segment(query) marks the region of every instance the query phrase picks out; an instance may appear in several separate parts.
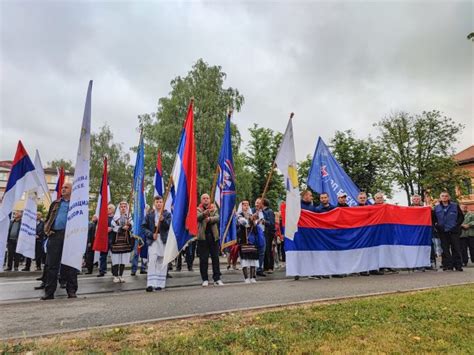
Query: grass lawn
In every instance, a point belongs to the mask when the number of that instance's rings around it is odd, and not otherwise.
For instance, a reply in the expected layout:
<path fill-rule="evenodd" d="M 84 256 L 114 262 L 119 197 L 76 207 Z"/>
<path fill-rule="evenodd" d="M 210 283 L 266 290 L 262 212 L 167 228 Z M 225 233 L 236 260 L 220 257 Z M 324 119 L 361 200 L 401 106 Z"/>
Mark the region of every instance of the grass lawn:
<path fill-rule="evenodd" d="M 73 352 L 101 353 L 110 352 L 146 352 L 165 353 L 186 352 L 265 353 L 271 352 L 278 353 L 296 352 L 341 353 L 381 352 L 388 353 L 457 353 L 474 354 L 474 285 L 443 288 L 425 291 L 367 298 L 333 303 L 295 306 L 263 311 L 253 311 L 215 316 L 199 319 L 178 320 L 116 328 L 94 330 L 49 337 L 12 341 L 3 344 L 0 348 L 4 353 L 23 352 L 43 353 L 48 352 L 60 353 Z"/>

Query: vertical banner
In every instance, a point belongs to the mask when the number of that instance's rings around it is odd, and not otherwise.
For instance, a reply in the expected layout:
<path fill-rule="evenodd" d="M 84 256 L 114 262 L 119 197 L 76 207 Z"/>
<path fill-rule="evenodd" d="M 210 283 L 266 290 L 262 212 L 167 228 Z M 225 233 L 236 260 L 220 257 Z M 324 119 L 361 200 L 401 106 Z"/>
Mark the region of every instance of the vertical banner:
<path fill-rule="evenodd" d="M 91 149 L 90 142 L 91 114 L 91 103 L 92 79 L 89 83 L 86 100 L 82 124 L 79 145 L 77 155 L 74 178 L 67 220 L 63 250 L 61 263 L 73 267 L 80 271 L 82 267 L 82 259 L 87 246 L 88 228 L 89 183 L 89 175 L 90 153 Z"/>
<path fill-rule="evenodd" d="M 29 258 L 34 259 L 35 257 L 36 235 L 37 206 L 37 196 L 34 192 L 29 194 L 24 211 L 22 216 L 16 251 L 17 253 Z"/>

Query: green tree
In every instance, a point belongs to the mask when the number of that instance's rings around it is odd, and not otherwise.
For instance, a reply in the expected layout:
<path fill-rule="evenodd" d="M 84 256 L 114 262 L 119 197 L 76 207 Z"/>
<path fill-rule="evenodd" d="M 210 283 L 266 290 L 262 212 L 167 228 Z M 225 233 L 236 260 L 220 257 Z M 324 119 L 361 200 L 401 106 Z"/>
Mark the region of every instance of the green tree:
<path fill-rule="evenodd" d="M 171 81 L 171 91 L 168 97 L 159 98 L 157 113 L 140 115 L 138 120 L 143 128 L 146 147 L 145 149 L 146 175 L 153 176 L 158 147 L 162 151 L 163 167 L 166 182 L 171 171 L 174 161 L 181 131 L 191 96 L 194 98 L 195 138 L 196 143 L 198 167 L 198 193 L 210 192 L 216 166 L 224 129 L 227 112 L 229 108 L 239 112 L 245 100 L 238 90 L 230 87 L 224 89 L 225 74 L 220 66 L 211 66 L 203 60 L 199 59 L 185 77 L 177 77 Z M 234 155 L 237 156 L 241 142 L 241 138 L 237 126 L 232 124 L 232 136 Z"/>
<path fill-rule="evenodd" d="M 410 196 L 416 193 L 424 196 L 425 192 L 432 190 L 436 193 L 442 190 L 454 190 L 455 185 L 462 185 L 462 176 L 456 170 L 456 164 L 450 161 L 454 152 L 455 144 L 458 140 L 458 135 L 464 126 L 457 123 L 452 119 L 443 115 L 438 111 L 425 111 L 418 115 L 413 115 L 403 112 L 396 113 L 383 119 L 375 125 L 379 130 L 380 134 L 379 138 L 383 149 L 388 154 L 388 171 L 393 180 L 406 192 L 407 200 L 410 201 Z"/>
<path fill-rule="evenodd" d="M 387 171 L 387 165 L 388 157 L 381 144 L 370 137 L 366 139 L 357 139 L 351 129 L 343 132 L 337 130 L 331 141 L 331 151 L 346 173 L 350 176 L 353 181 L 360 189 L 374 194 L 380 190 L 390 197 L 392 193 L 392 186 L 391 179 Z"/>
<path fill-rule="evenodd" d="M 255 200 L 257 197 L 261 196 L 264 190 L 266 182 L 279 149 L 283 135 L 279 132 L 274 132 L 272 129 L 260 127 L 256 124 L 249 130 L 251 137 L 248 146 L 246 159 L 246 163 L 251 173 L 252 193 L 251 200 Z M 269 199 L 271 204 L 271 209 L 278 210 L 278 203 L 285 198 L 285 190 L 282 177 L 275 169 L 270 180 L 268 190 L 265 197 Z"/>
<path fill-rule="evenodd" d="M 104 124 L 99 130 L 99 132 L 91 134 L 91 149 L 90 172 L 90 191 L 93 198 L 91 202 L 91 211 L 95 211 L 95 207 L 97 202 L 103 170 L 103 161 L 104 157 L 108 157 L 108 175 L 111 194 L 111 200 L 115 205 L 125 198 L 128 202 L 132 187 L 133 171 L 130 165 L 130 157 L 128 153 L 124 152 L 122 143 L 115 143 L 113 140 L 113 133 L 108 125 Z"/>
<path fill-rule="evenodd" d="M 298 175 L 299 185 L 300 191 L 305 190 L 309 188 L 307 185 L 307 180 L 312 163 L 312 159 L 311 155 L 308 154 L 304 160 L 299 162 L 298 163 Z"/>
<path fill-rule="evenodd" d="M 65 171 L 66 172 L 74 174 L 74 170 L 75 170 L 74 166 L 71 160 L 59 159 L 57 159 L 47 163 L 47 165 L 49 168 L 56 169 L 63 167 Z"/>

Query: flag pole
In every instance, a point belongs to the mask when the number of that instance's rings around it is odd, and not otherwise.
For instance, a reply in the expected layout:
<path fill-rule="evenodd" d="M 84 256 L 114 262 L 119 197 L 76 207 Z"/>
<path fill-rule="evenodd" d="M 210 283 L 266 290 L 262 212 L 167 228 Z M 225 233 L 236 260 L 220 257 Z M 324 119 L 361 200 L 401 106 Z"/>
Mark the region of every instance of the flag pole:
<path fill-rule="evenodd" d="M 262 192 L 261 198 L 263 199 L 268 191 L 269 186 L 271 178 L 276 167 L 276 163 L 274 159 L 272 166 L 272 167 L 268 176 L 267 179 L 264 189 L 263 194 Z M 291 111 L 290 118 L 291 120 L 294 116 L 294 113 L 292 112 Z"/>
<path fill-rule="evenodd" d="M 233 219 L 233 215 L 235 214 L 236 210 L 235 205 L 232 211 L 232 216 L 229 220 L 226 227 L 225 231 L 222 238 L 222 242 L 224 241 L 228 233 L 231 223 Z M 224 243 L 222 243 L 221 246 L 221 251 L 225 249 L 225 248 L 229 246 L 230 245 L 224 245 Z M 231 245 L 235 244 L 236 243 L 232 243 Z M 236 242 L 236 241 L 237 240 L 233 241 Z"/>

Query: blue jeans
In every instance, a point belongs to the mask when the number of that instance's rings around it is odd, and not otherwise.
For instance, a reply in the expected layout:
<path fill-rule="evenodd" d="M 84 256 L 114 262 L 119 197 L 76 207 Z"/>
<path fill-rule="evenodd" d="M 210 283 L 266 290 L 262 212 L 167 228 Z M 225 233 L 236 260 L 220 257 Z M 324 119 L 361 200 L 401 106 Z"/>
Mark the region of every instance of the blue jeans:
<path fill-rule="evenodd" d="M 139 257 L 138 250 L 137 251 L 138 245 L 138 240 L 135 240 L 134 248 L 132 252 L 131 263 L 131 271 L 132 273 L 136 273 L 138 268 L 139 258 L 141 261 L 140 271 L 146 271 L 146 266 L 143 260 L 143 258 Z"/>
<path fill-rule="evenodd" d="M 259 261 L 259 265 L 257 269 L 258 272 L 263 272 L 264 261 L 265 257 L 266 241 L 264 240 L 262 240 L 264 244 L 258 247 Z"/>

